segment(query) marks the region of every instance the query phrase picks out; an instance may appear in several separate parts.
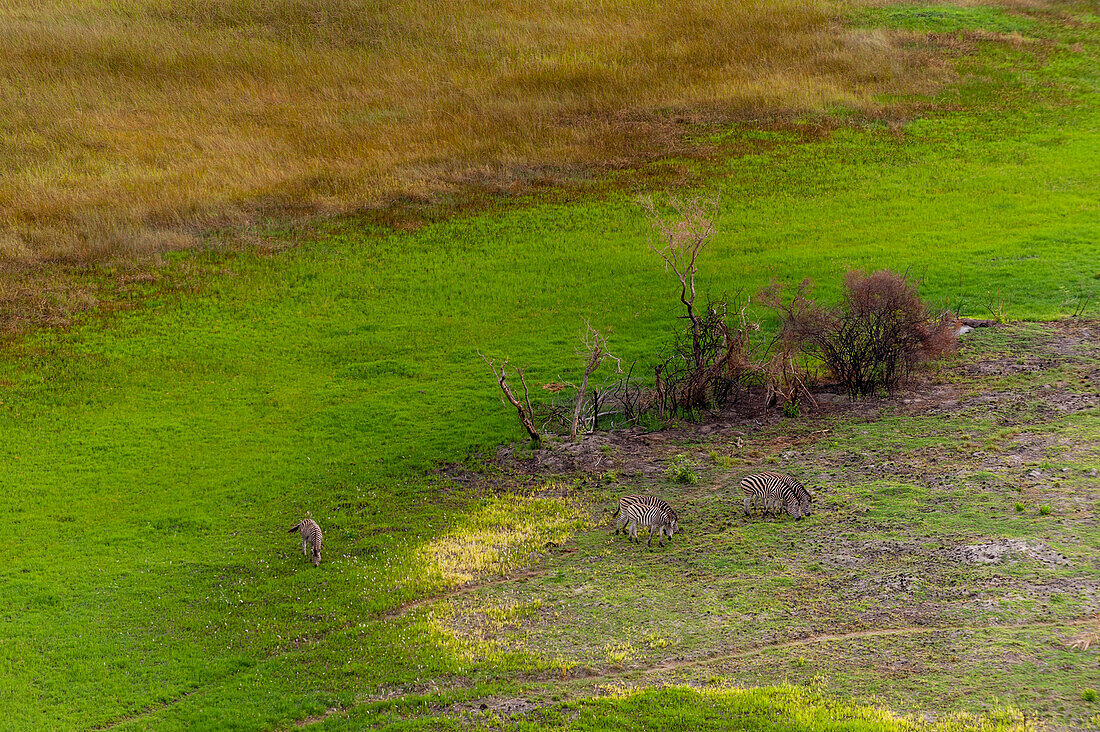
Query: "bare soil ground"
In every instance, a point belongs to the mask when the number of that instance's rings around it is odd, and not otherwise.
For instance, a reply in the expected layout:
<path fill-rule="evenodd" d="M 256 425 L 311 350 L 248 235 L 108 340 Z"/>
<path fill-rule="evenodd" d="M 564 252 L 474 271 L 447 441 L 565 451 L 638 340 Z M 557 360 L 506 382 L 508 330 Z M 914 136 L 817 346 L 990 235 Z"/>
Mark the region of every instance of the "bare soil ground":
<path fill-rule="evenodd" d="M 1100 322 L 1066 322 L 985 328 L 963 336 L 959 353 L 935 365 L 894 396 L 856 401 L 824 391 L 817 394 L 819 407 L 794 420 L 747 406 L 649 434 L 639 429 L 597 434 L 542 450 L 504 449 L 488 471 L 446 470 L 458 482 L 481 482 L 498 491 L 567 479 L 590 493 L 597 515 L 610 519 L 618 495 L 636 492 L 659 494 L 678 508 L 683 532 L 664 547 L 631 544 L 604 525 L 562 547 L 547 547 L 530 570 L 507 581 L 475 584 L 425 605 L 445 617 L 453 634 L 499 651 L 528 654 L 550 671 L 532 675 L 520 700 L 480 700 L 455 714 L 495 708 L 523 713 L 539 701 L 589 695 L 609 685 L 801 683 L 933 718 L 954 710 L 976 711 L 1011 704 L 1055 727 L 1089 728 L 1100 709 L 1082 697 L 1085 689 L 1100 687 L 1100 652 L 1095 644 L 1100 622 Z M 815 496 L 813 516 L 801 521 L 744 516 L 737 485 L 741 476 L 764 468 L 801 477 Z M 667 468 L 673 458 L 687 455 L 700 479 L 694 484 L 673 482 Z"/>

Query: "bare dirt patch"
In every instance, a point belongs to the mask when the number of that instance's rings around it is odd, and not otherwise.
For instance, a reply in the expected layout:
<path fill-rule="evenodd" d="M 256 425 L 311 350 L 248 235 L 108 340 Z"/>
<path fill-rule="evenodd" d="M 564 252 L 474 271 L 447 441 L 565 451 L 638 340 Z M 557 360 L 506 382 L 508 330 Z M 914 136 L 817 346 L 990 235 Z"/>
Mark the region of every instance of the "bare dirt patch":
<path fill-rule="evenodd" d="M 1018 557 L 1028 557 L 1046 564 L 1067 566 L 1071 562 L 1063 555 L 1051 549 L 1041 542 L 1030 542 L 1020 539 L 1005 539 L 988 543 L 965 545 L 956 549 L 958 559 L 969 564 L 1000 564 Z"/>

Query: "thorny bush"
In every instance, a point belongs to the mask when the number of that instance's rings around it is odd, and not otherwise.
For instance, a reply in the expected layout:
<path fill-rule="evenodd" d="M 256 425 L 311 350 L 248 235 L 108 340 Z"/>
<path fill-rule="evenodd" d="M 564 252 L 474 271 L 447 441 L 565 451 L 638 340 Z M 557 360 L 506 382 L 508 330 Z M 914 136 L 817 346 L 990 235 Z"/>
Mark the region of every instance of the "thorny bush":
<path fill-rule="evenodd" d="M 846 274 L 844 299 L 837 307 L 820 306 L 810 296 L 813 284 L 808 280 L 803 282 L 789 301 L 783 301 L 774 288 L 764 296 L 765 301 L 779 312 L 782 319 L 781 340 L 822 361 L 851 398 L 875 393 L 880 387 L 891 391 L 908 377 L 917 365 L 952 350 L 955 344 L 955 318 L 949 312 L 938 316 L 931 314 L 919 297 L 917 285 L 902 275 L 886 270 L 869 274 L 856 270 Z"/>

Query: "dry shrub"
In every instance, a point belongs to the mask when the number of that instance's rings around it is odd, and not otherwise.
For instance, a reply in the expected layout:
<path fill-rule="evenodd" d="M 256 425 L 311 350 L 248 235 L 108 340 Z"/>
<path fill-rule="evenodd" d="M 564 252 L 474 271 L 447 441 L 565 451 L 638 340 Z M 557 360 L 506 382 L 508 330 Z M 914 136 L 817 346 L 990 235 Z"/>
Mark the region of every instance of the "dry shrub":
<path fill-rule="evenodd" d="M 712 300 L 683 328 L 675 333 L 672 351 L 655 369 L 656 383 L 656 404 L 662 416 L 672 413 L 685 412 L 700 408 L 715 408 L 724 406 L 734 401 L 748 380 L 753 380 L 761 369 L 753 353 L 751 334 L 760 327 L 747 317 L 745 308 L 740 309 L 738 321 L 732 326 L 728 319 L 729 304 L 724 300 Z"/>
<path fill-rule="evenodd" d="M 936 357 L 952 349 L 955 343 L 954 318 L 948 314 L 932 316 L 919 296 L 917 284 L 898 274 L 885 270 L 869 274 L 856 270 L 846 274 L 844 299 L 838 307 L 819 306 L 810 297 L 812 286 L 809 280 L 803 282 L 791 300 L 784 302 L 772 293 L 768 302 L 779 311 L 783 319 L 781 338 L 789 344 L 796 345 L 805 353 L 822 361 L 851 397 L 873 394 L 880 388 L 893 389 L 908 377 L 919 363 Z"/>

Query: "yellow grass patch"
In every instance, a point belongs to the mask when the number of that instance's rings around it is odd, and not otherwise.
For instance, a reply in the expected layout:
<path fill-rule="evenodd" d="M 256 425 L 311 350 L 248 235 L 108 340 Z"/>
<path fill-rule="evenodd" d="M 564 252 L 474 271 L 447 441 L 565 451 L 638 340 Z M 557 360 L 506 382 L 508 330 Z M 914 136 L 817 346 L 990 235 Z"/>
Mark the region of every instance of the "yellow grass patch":
<path fill-rule="evenodd" d="M 422 564 L 429 572 L 437 573 L 445 583 L 451 586 L 471 581 L 480 576 L 493 573 L 503 574 L 529 564 L 532 552 L 544 550 L 548 543 L 560 544 L 578 532 L 593 527 L 590 508 L 578 498 L 538 498 L 513 495 L 504 495 L 493 498 L 482 507 L 466 515 L 461 523 L 446 534 L 425 545 L 421 550 Z"/>
<path fill-rule="evenodd" d="M 393 194 L 432 194 L 473 175 L 496 177 L 535 166 L 615 165 L 658 154 L 671 144 L 668 121 L 678 114 L 730 117 L 818 109 L 834 103 L 872 108 L 874 94 L 918 81 L 913 60 L 880 31 L 846 29 L 832 19 L 836 8 L 821 0 L 550 0 L 546 2 L 373 0 L 0 0 L 0 258 L 87 258 L 187 245 L 202 226 L 245 222 L 258 213 L 336 212 L 376 203 Z"/>

